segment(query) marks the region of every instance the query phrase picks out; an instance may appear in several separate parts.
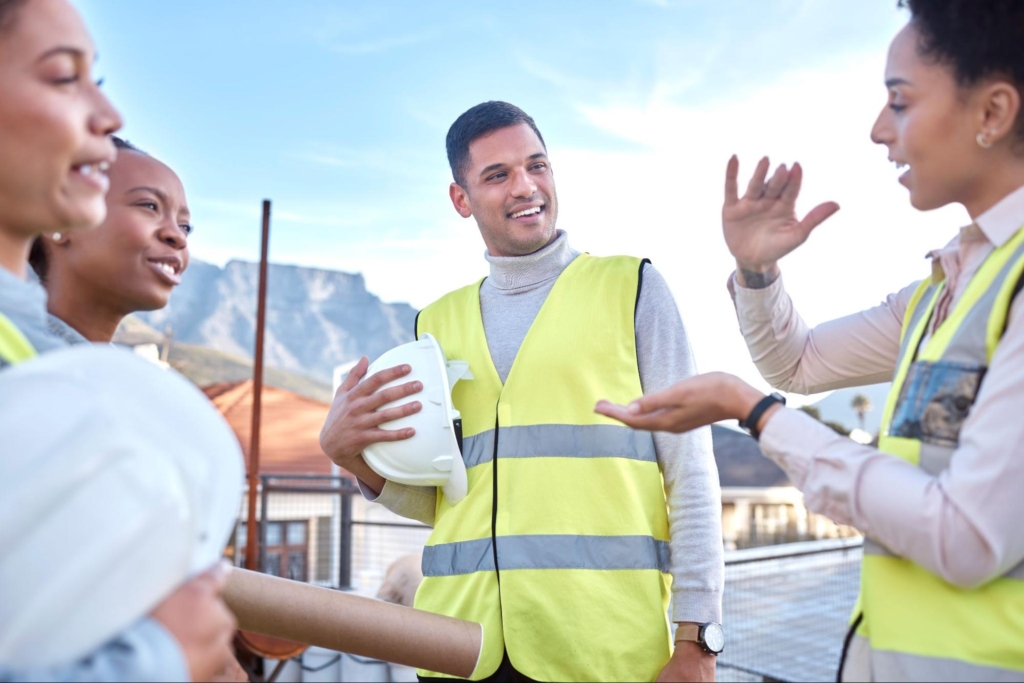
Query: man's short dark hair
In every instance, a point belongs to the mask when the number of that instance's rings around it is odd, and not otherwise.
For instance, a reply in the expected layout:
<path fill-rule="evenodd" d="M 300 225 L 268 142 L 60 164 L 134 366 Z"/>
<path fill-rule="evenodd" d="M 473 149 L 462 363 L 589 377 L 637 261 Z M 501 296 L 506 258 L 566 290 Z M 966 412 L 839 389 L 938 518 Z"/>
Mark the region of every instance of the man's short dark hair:
<path fill-rule="evenodd" d="M 447 156 L 455 182 L 465 188 L 465 176 L 470 158 L 469 146 L 475 140 L 497 130 L 526 123 L 537 136 L 546 152 L 546 146 L 542 136 L 533 119 L 521 109 L 509 103 L 501 101 L 489 101 L 477 105 L 460 115 L 449 129 L 446 140 Z"/>

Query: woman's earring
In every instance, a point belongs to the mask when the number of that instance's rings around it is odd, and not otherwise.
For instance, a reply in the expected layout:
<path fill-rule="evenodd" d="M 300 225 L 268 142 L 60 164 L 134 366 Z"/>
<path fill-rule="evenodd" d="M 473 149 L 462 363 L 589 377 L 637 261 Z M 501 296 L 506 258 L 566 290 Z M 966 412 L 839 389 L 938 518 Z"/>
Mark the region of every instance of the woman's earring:
<path fill-rule="evenodd" d="M 52 239 L 55 241 L 59 241 L 62 237 L 61 233 L 57 232 L 56 232 L 52 234 Z"/>
<path fill-rule="evenodd" d="M 977 134 L 976 139 L 977 144 L 982 148 L 987 149 L 992 146 L 992 142 L 987 135 L 985 131 L 982 131 Z"/>

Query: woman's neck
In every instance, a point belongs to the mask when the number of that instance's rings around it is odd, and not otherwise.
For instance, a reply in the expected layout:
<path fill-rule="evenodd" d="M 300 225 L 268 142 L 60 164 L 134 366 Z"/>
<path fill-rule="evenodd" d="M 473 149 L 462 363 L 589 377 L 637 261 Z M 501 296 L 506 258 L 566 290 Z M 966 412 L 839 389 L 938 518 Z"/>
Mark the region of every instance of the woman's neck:
<path fill-rule="evenodd" d="M 13 235 L 0 228 L 0 266 L 21 279 L 26 279 L 28 257 L 34 237 L 27 237 L 20 235 Z"/>
<path fill-rule="evenodd" d="M 77 286 L 72 281 L 63 281 L 50 276 L 45 284 L 48 294 L 48 312 L 60 319 L 91 342 L 98 343 L 110 343 L 117 328 L 126 315 L 119 307 L 114 307 L 96 297 L 87 287 Z"/>
<path fill-rule="evenodd" d="M 997 204 L 1003 199 L 1024 185 L 1024 158 L 1016 157 L 1012 160 L 1002 165 L 993 165 L 982 181 L 978 183 L 976 188 L 969 198 L 962 203 L 973 221 Z"/>

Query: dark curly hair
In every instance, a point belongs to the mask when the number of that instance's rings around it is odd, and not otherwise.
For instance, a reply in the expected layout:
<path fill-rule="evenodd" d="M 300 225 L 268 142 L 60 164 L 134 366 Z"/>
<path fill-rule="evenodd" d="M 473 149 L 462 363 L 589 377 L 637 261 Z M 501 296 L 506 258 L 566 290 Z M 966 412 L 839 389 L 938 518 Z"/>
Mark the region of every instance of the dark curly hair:
<path fill-rule="evenodd" d="M 1005 79 L 1012 83 L 1024 98 L 1024 3 L 1020 0 L 899 0 L 899 6 L 908 8 L 912 16 L 911 21 L 920 36 L 919 51 L 923 55 L 952 68 L 957 82 L 961 87 L 970 87 L 986 79 L 994 77 Z M 1024 106 L 1016 119 L 1016 132 L 1019 140 L 1024 141 Z"/>
<path fill-rule="evenodd" d="M 17 11 L 28 0 L 0 0 L 0 33 L 10 28 L 14 22 Z"/>

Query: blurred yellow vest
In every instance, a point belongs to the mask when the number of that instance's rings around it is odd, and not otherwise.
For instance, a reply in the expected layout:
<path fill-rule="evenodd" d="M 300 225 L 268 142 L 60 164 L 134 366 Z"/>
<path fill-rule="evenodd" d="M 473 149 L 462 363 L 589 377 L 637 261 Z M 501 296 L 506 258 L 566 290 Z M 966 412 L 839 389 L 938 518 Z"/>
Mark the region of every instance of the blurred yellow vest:
<path fill-rule="evenodd" d="M 970 590 L 957 588 L 911 561 L 897 556 L 872 539 L 866 539 L 861 580 L 861 599 L 854 620 L 859 619 L 849 656 L 869 657 L 871 661 L 847 662 L 844 672 L 869 670 L 873 680 L 916 681 L 981 680 L 1024 680 L 1024 562 L 984 585 Z M 960 429 L 970 414 L 983 379 L 1006 326 L 1009 309 L 1024 268 L 1024 228 L 1007 243 L 994 251 L 977 271 L 951 313 L 924 344 L 924 336 L 945 283 L 924 281 L 915 293 L 905 315 L 896 373 L 883 416 L 878 449 L 908 461 L 935 477 L 948 468 L 959 441 Z M 1005 448 L 1018 450 L 1024 458 L 1024 444 L 1006 443 Z"/>
<path fill-rule="evenodd" d="M 35 349 L 16 326 L 4 315 L 0 312 L 0 369 L 30 359 L 36 355 Z"/>

